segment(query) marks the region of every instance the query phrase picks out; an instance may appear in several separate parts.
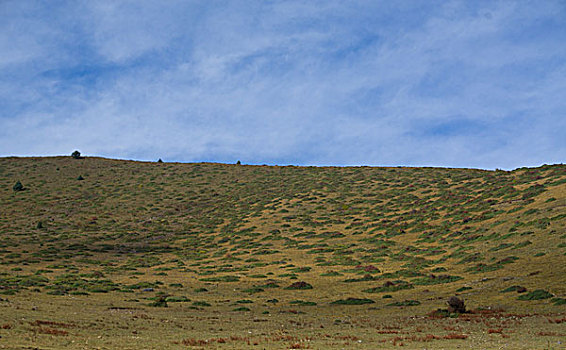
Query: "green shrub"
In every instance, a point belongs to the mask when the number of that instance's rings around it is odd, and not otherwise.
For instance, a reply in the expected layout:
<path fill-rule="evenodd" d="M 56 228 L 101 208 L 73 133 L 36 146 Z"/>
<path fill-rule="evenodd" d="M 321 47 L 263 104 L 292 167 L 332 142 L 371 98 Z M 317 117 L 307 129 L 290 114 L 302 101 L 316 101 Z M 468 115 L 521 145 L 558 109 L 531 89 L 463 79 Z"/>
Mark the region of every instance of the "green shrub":
<path fill-rule="evenodd" d="M 521 242 L 516 244 L 514 248 L 512 249 L 517 249 L 522 248 L 524 247 L 532 244 L 532 242 L 528 240 Z M 524 233 L 520 234 L 523 235 L 524 235 Z"/>
<path fill-rule="evenodd" d="M 168 307 L 166 298 L 168 297 L 164 296 L 158 296 L 154 302 L 149 304 L 149 306 L 156 307 Z"/>
<path fill-rule="evenodd" d="M 25 189 L 21 182 L 19 181 L 17 181 L 13 187 L 13 191 L 16 192 L 23 191 Z"/>
<path fill-rule="evenodd" d="M 252 310 L 246 307 L 239 307 L 234 309 L 233 310 L 233 311 L 242 312 L 248 312 Z"/>
<path fill-rule="evenodd" d="M 526 294 L 522 295 L 517 298 L 519 300 L 538 300 L 547 299 L 553 297 L 553 294 L 549 293 L 549 292 L 542 289 L 538 289 L 533 291 Z"/>
<path fill-rule="evenodd" d="M 239 281 L 239 277 L 237 276 L 233 276 L 227 275 L 229 276 L 225 276 L 215 277 L 205 278 L 201 279 L 201 281 L 210 282 L 235 282 Z"/>
<path fill-rule="evenodd" d="M 501 293 L 515 292 L 522 293 L 527 291 L 528 290 L 524 287 L 517 285 L 513 285 L 501 291 Z"/>
<path fill-rule="evenodd" d="M 67 293 L 65 289 L 57 289 L 46 292 L 49 295 L 53 295 L 62 296 L 67 294 L 65 293 Z"/>
<path fill-rule="evenodd" d="M 209 307 L 212 305 L 204 301 L 196 301 L 191 305 L 199 307 Z"/>
<path fill-rule="evenodd" d="M 389 306 L 416 306 L 421 304 L 419 301 L 415 300 L 407 300 L 400 302 L 396 302 L 388 304 L 386 305 Z"/>
<path fill-rule="evenodd" d="M 311 267 L 297 267 L 299 268 L 295 268 L 291 269 L 292 272 L 301 273 L 305 272 L 309 272 L 311 269 Z"/>
<path fill-rule="evenodd" d="M 290 304 L 304 306 L 316 306 L 317 304 L 318 303 L 314 302 L 299 300 L 294 300 L 296 301 L 291 301 Z"/>
<path fill-rule="evenodd" d="M 446 309 L 440 309 L 440 308 L 428 314 L 427 316 L 431 318 L 446 318 L 451 316 L 451 313 Z"/>
<path fill-rule="evenodd" d="M 88 292 L 80 291 L 72 291 L 68 294 L 73 295 L 89 295 L 89 293 Z"/>
<path fill-rule="evenodd" d="M 459 276 L 443 275 L 434 276 L 436 275 L 431 275 L 429 276 L 412 280 L 412 283 L 416 285 L 430 285 L 447 283 L 451 283 L 462 279 L 463 277 Z"/>
<path fill-rule="evenodd" d="M 170 296 L 165 299 L 166 302 L 188 302 L 191 300 L 184 296 Z"/>
<path fill-rule="evenodd" d="M 373 300 L 364 298 L 351 298 L 351 297 L 346 299 L 342 299 L 331 302 L 331 304 L 336 305 L 358 305 L 369 304 L 376 303 Z"/>
<path fill-rule="evenodd" d="M 379 279 L 380 277 L 369 275 L 371 274 L 367 274 L 360 278 L 357 278 L 347 279 L 343 281 L 347 283 L 357 282 L 374 281 Z"/>
<path fill-rule="evenodd" d="M 431 271 L 437 273 L 441 272 L 445 272 L 448 270 L 444 267 L 439 267 L 435 268 Z"/>
<path fill-rule="evenodd" d="M 313 289 L 312 285 L 306 282 L 300 281 L 301 282 L 296 282 L 285 288 L 287 290 L 302 290 Z"/>

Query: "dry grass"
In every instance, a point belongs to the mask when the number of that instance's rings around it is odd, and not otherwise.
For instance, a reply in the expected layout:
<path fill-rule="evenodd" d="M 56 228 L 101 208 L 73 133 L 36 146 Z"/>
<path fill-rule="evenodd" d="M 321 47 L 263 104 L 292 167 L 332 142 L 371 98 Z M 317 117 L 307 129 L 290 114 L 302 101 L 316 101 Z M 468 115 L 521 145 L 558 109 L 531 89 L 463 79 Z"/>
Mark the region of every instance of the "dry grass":
<path fill-rule="evenodd" d="M 85 158 L 56 157 L 52 158 L 0 158 L 0 335 L 6 345 L 16 347 L 91 348 L 241 348 L 346 348 L 406 347 L 449 348 L 462 345 L 488 348 L 503 342 L 511 348 L 544 348 L 564 335 L 566 283 L 566 166 L 560 165 L 504 172 L 463 169 L 407 168 L 320 168 L 151 163 Z M 458 315 L 432 313 L 457 294 L 472 312 Z M 12 186 L 20 180 L 25 189 L 14 193 Z"/>

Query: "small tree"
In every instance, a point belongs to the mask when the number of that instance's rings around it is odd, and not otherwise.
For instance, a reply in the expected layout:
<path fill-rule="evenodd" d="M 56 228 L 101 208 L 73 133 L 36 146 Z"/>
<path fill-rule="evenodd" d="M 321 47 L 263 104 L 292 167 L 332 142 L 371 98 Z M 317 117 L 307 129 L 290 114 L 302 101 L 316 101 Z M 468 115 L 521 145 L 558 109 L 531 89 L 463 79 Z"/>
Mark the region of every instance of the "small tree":
<path fill-rule="evenodd" d="M 157 162 L 158 163 L 163 163 L 162 159 L 160 157 Z"/>
<path fill-rule="evenodd" d="M 76 150 L 71 154 L 72 158 L 76 159 L 80 159 L 81 157 L 81 153 L 77 150 Z"/>
<path fill-rule="evenodd" d="M 24 189 L 24 187 L 20 181 L 17 181 L 15 185 L 13 187 L 13 191 L 16 192 L 23 191 Z"/>

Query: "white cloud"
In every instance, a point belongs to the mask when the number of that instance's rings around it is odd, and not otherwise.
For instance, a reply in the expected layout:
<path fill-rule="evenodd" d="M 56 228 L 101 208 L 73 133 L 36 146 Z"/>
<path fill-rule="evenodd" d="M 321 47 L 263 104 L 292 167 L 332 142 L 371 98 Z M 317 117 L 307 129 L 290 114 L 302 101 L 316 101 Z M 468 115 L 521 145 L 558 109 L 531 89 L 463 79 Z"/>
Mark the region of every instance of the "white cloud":
<path fill-rule="evenodd" d="M 0 154 L 56 154 L 79 148 L 84 153 L 126 158 L 230 161 L 238 159 L 259 163 L 429 165 L 491 167 L 512 167 L 558 161 L 566 146 L 555 127 L 563 125 L 566 106 L 560 97 L 564 90 L 566 46 L 555 30 L 566 30 L 564 8 L 559 2 L 549 2 L 534 9 L 516 2 L 476 3 L 452 1 L 435 8 L 418 2 L 393 5 L 389 2 L 348 3 L 338 2 L 209 2 L 205 4 L 153 1 L 88 1 L 51 8 L 16 8 L 16 2 L 4 4 L 11 21 L 0 21 L 0 48 L 9 47 L 9 36 L 22 39 L 0 63 L 0 93 L 4 116 L 0 115 L 0 133 Z M 476 133 L 464 130 L 467 124 L 483 129 Z"/>

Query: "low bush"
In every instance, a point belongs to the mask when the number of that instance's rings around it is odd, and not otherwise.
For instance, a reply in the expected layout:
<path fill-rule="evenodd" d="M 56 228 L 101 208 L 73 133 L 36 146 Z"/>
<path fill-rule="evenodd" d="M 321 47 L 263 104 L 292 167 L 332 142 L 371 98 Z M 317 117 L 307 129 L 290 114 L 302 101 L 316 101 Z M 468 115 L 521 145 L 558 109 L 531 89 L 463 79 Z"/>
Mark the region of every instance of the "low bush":
<path fill-rule="evenodd" d="M 387 306 L 416 306 L 421 304 L 419 301 L 415 300 L 405 300 L 405 301 L 390 303 L 391 304 L 387 304 Z"/>
<path fill-rule="evenodd" d="M 295 300 L 295 301 L 288 302 L 293 305 L 308 306 L 314 306 L 318 304 L 315 302 L 299 300 Z"/>
<path fill-rule="evenodd" d="M 234 276 L 226 275 L 228 276 L 223 276 L 206 278 L 200 279 L 201 281 L 210 282 L 235 282 L 239 281 L 240 278 L 238 276 Z"/>
<path fill-rule="evenodd" d="M 379 287 L 371 288 L 363 290 L 364 292 L 369 293 L 391 292 L 408 289 L 413 289 L 414 287 L 413 285 L 405 281 L 401 280 L 397 280 L 392 282 L 389 281 L 384 283 L 383 286 Z"/>
<path fill-rule="evenodd" d="M 193 306 L 202 307 L 209 307 L 212 305 L 204 301 L 196 301 L 192 303 Z"/>
<path fill-rule="evenodd" d="M 19 181 L 17 181 L 13 187 L 13 191 L 16 192 L 23 191 L 25 189 L 21 182 Z"/>
<path fill-rule="evenodd" d="M 191 300 L 184 296 L 170 296 L 165 299 L 166 302 L 188 302 Z"/>
<path fill-rule="evenodd" d="M 372 300 L 364 298 L 353 298 L 351 297 L 346 299 L 342 299 L 331 302 L 331 304 L 336 305 L 357 305 L 372 304 L 376 302 Z"/>
<path fill-rule="evenodd" d="M 244 312 L 248 312 L 252 310 L 246 307 L 239 307 L 234 309 L 233 310 L 233 311 Z"/>
<path fill-rule="evenodd" d="M 149 306 L 156 307 L 168 307 L 166 298 L 168 297 L 164 296 L 158 296 L 155 301 L 149 304 Z"/>
<path fill-rule="evenodd" d="M 260 288 L 278 288 L 280 287 L 276 282 L 270 281 L 265 284 L 257 286 L 253 286 L 255 287 Z"/>
<path fill-rule="evenodd" d="M 301 282 L 296 282 L 285 288 L 287 290 L 304 290 L 313 289 L 312 285 L 306 282 L 300 281 Z"/>
<path fill-rule="evenodd" d="M 347 279 L 343 281 L 347 283 L 357 282 L 374 281 L 379 279 L 379 277 L 373 276 L 369 274 L 367 274 L 360 278 L 357 278 Z"/>
<path fill-rule="evenodd" d="M 545 290 L 542 289 L 538 289 L 533 291 L 526 294 L 522 295 L 517 298 L 519 300 L 538 300 L 547 299 L 553 297 L 553 294 L 552 294 Z"/>
<path fill-rule="evenodd" d="M 524 287 L 517 285 L 513 285 L 501 291 L 501 293 L 515 292 L 515 291 L 519 293 L 523 293 L 527 291 L 528 290 Z"/>
<path fill-rule="evenodd" d="M 443 275 L 431 275 L 429 276 L 412 280 L 412 283 L 416 285 L 430 285 L 448 283 L 454 282 L 462 279 L 463 277 L 459 276 Z"/>

